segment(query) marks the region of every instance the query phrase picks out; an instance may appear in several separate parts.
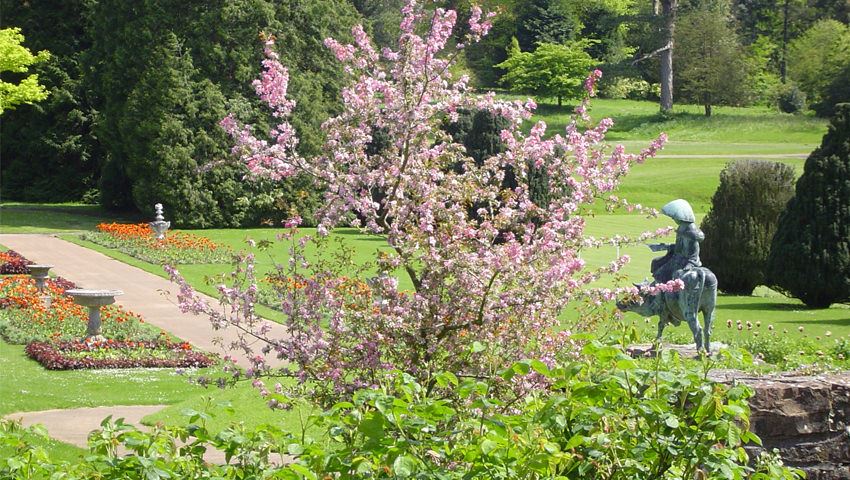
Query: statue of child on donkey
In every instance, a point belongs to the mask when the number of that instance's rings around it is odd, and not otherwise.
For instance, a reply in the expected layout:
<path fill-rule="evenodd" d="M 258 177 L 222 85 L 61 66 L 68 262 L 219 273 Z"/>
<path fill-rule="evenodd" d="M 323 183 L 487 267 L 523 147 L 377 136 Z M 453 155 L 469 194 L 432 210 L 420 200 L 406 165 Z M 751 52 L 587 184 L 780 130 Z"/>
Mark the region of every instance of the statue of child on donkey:
<path fill-rule="evenodd" d="M 709 354 L 710 340 L 717 294 L 717 279 L 709 269 L 702 266 L 699 256 L 699 245 L 705 238 L 704 234 L 695 223 L 696 219 L 692 209 L 688 202 L 679 198 L 662 207 L 662 212 L 677 222 L 676 239 L 675 244 L 649 244 L 651 251 L 666 251 L 665 255 L 655 258 L 651 263 L 651 270 L 654 280 L 653 284 L 636 284 L 637 287 L 646 287 L 679 279 L 684 283 L 684 288 L 676 292 L 661 292 L 655 295 L 644 293 L 640 294 L 642 302 L 618 302 L 617 307 L 623 311 L 632 311 L 644 316 L 659 316 L 657 339 L 659 342 L 665 326 L 669 323 L 677 326 L 684 320 L 692 331 L 697 351 L 705 350 Z M 703 316 L 703 327 L 699 324 L 697 316 L 701 312 Z"/>

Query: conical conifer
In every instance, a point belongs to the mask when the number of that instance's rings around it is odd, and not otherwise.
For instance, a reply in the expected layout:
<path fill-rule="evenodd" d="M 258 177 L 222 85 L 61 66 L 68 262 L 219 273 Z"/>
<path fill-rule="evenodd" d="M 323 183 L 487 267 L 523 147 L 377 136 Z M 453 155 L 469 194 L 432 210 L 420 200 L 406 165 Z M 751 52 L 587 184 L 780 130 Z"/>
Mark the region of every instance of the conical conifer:
<path fill-rule="evenodd" d="M 840 104 L 820 147 L 809 156 L 805 164 L 804 171 L 797 183 L 795 197 L 791 199 L 781 217 L 772 244 L 768 264 L 768 276 L 774 286 L 801 300 L 809 307 L 824 308 L 831 304 L 850 300 L 850 104 Z"/>

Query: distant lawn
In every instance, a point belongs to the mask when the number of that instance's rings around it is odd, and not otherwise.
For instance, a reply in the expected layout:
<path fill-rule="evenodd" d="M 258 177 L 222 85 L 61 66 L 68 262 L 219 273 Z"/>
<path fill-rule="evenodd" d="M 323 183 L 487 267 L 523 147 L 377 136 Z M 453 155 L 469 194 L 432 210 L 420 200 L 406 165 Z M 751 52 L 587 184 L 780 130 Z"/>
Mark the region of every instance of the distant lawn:
<path fill-rule="evenodd" d="M 610 116 L 615 124 L 605 139 L 613 142 L 650 139 L 665 131 L 673 144 L 664 154 L 705 154 L 806 153 L 819 144 L 827 129 L 828 121 L 810 116 L 785 114 L 763 107 L 716 107 L 713 117 L 705 117 L 702 113 L 702 107 L 695 105 L 675 105 L 673 115 L 669 118 L 660 116 L 657 102 L 625 100 L 593 99 L 589 114 L 596 120 Z M 560 107 L 546 103 L 541 103 L 533 120 L 544 120 L 552 131 L 563 131 L 573 112 L 573 105 Z"/>
<path fill-rule="evenodd" d="M 139 221 L 139 217 L 133 214 L 117 214 L 106 212 L 100 206 L 71 203 L 57 204 L 38 204 L 11 202 L 5 202 L 0 205 L 0 233 L 55 233 L 93 230 L 98 223 L 116 221 L 130 222 Z"/>
<path fill-rule="evenodd" d="M 729 158 L 654 158 L 641 165 L 635 165 L 627 176 L 623 180 L 618 195 L 632 202 L 659 209 L 669 201 L 678 198 L 687 199 L 697 213 L 707 213 L 710 208 L 711 199 L 719 184 L 719 173 L 730 163 L 737 160 Z M 784 163 L 794 168 L 798 176 L 802 174 L 805 158 L 769 158 L 768 161 Z M 610 233 L 617 233 L 613 229 Z"/>

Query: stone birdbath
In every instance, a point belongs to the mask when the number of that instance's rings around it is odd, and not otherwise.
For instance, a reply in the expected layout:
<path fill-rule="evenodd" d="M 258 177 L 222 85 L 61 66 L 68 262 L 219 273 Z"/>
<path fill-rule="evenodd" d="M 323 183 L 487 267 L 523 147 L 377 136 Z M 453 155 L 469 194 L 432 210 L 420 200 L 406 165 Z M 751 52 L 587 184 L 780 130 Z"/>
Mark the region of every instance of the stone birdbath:
<path fill-rule="evenodd" d="M 100 310 L 101 306 L 113 304 L 116 296 L 124 295 L 122 290 L 101 290 L 79 289 L 66 290 L 66 294 L 71 295 L 76 303 L 83 306 L 88 307 L 89 315 L 86 334 L 86 339 L 97 340 L 102 340 L 101 329 L 101 315 Z"/>
<path fill-rule="evenodd" d="M 30 271 L 30 276 L 35 280 L 38 292 L 39 292 L 42 303 L 45 307 L 49 307 L 51 303 L 51 297 L 44 294 L 45 281 L 48 277 L 48 271 L 54 266 L 52 265 L 31 264 L 26 266 Z"/>

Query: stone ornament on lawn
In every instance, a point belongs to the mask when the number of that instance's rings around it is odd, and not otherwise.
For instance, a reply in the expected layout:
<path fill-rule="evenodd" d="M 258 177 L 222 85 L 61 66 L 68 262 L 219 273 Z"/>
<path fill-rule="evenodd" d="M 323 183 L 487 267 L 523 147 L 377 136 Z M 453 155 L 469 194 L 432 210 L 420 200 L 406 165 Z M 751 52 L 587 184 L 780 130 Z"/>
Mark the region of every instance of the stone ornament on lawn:
<path fill-rule="evenodd" d="M 103 340 L 101 333 L 101 317 L 100 310 L 101 306 L 108 305 L 115 303 L 115 297 L 122 295 L 124 292 L 120 290 L 100 290 L 78 289 L 66 290 L 66 294 L 71 295 L 77 304 L 88 307 L 89 313 L 86 335 L 85 340 Z"/>
<path fill-rule="evenodd" d="M 692 209 L 688 202 L 682 199 L 677 199 L 664 206 L 662 212 L 677 221 L 676 240 L 675 244 L 652 244 L 647 246 L 653 251 L 666 251 L 665 255 L 655 258 L 651 264 L 651 271 L 655 280 L 651 283 L 634 284 L 641 290 L 641 301 L 618 302 L 617 307 L 623 311 L 631 311 L 647 317 L 659 316 L 658 330 L 656 340 L 660 342 L 665 325 L 671 323 L 676 327 L 683 321 L 687 323 L 693 334 L 697 351 L 705 350 L 709 354 L 711 347 L 710 340 L 717 294 L 717 280 L 713 272 L 702 266 L 699 256 L 699 244 L 704 238 L 704 234 L 695 224 L 696 219 Z M 653 289 L 653 287 L 680 279 L 684 287 L 678 291 L 670 291 L 666 289 Z M 698 322 L 698 313 L 703 314 L 703 327 Z"/>
<path fill-rule="evenodd" d="M 44 293 L 45 282 L 48 277 L 48 272 L 54 265 L 49 265 L 31 264 L 26 266 L 30 271 L 30 275 L 35 281 L 38 292 L 39 292 L 42 304 L 47 308 L 49 308 L 52 302 L 51 296 Z"/>
<path fill-rule="evenodd" d="M 164 221 L 163 212 L 163 207 L 161 203 L 157 203 L 155 206 L 155 221 L 149 223 L 149 224 L 155 233 L 158 240 L 164 240 L 166 232 L 170 226 L 170 222 Z"/>

